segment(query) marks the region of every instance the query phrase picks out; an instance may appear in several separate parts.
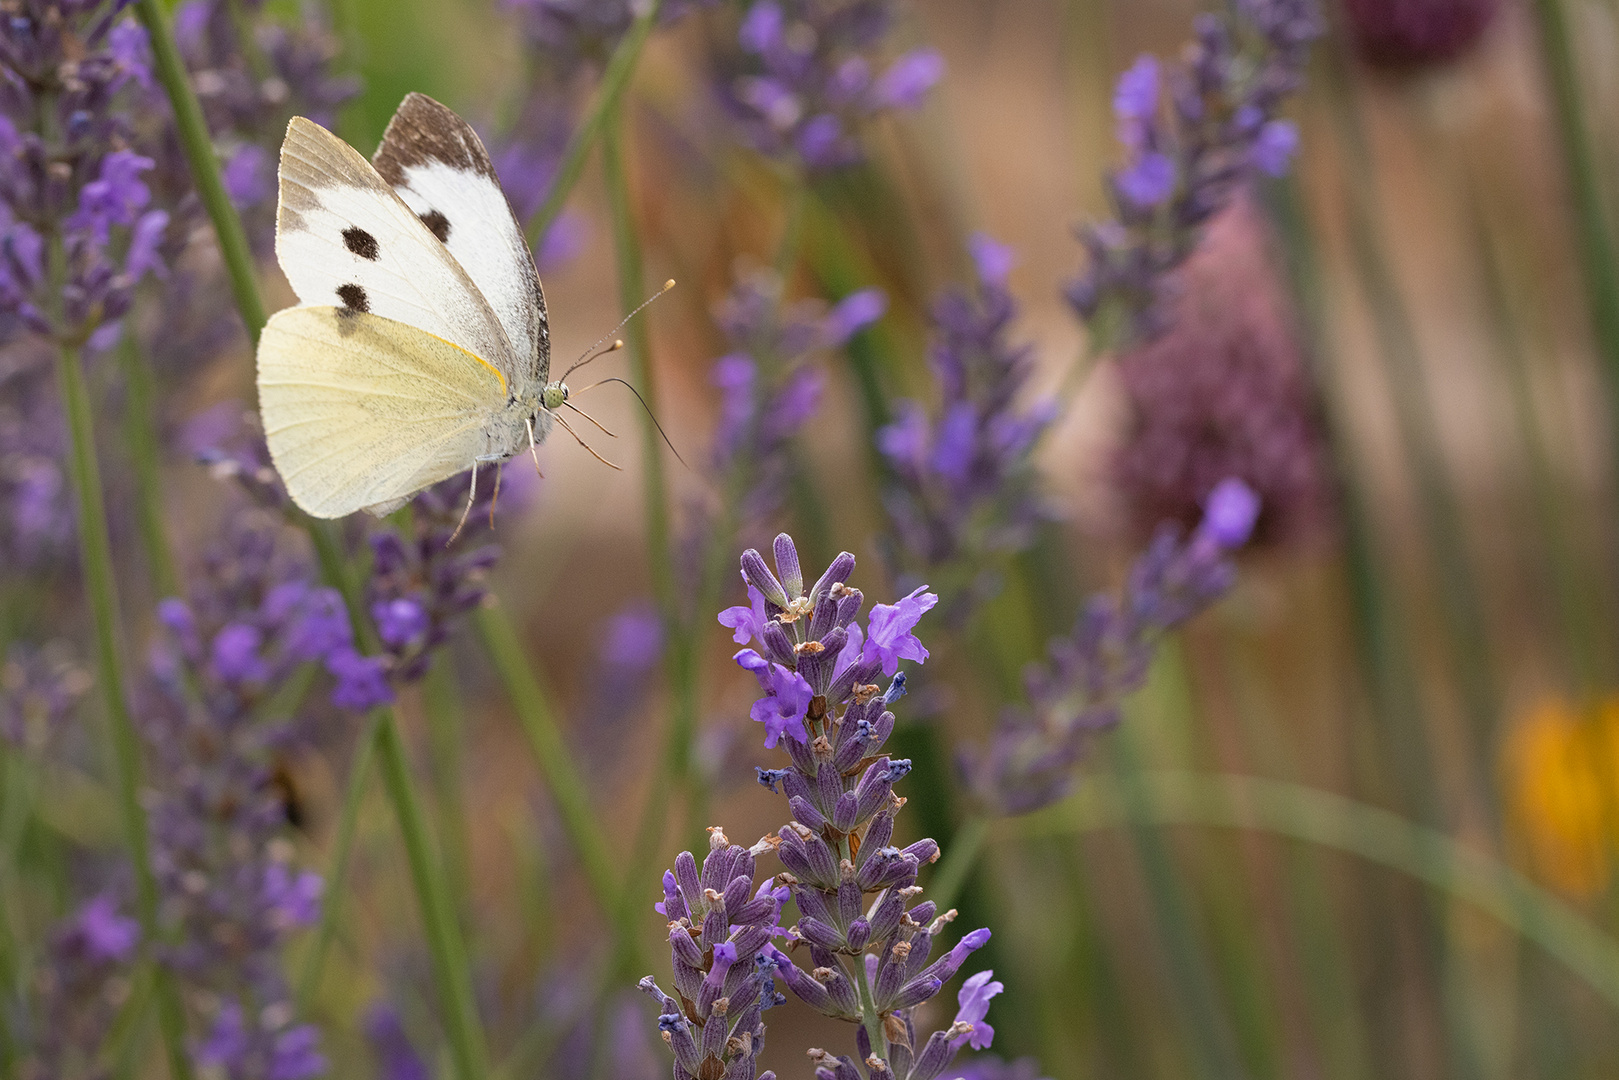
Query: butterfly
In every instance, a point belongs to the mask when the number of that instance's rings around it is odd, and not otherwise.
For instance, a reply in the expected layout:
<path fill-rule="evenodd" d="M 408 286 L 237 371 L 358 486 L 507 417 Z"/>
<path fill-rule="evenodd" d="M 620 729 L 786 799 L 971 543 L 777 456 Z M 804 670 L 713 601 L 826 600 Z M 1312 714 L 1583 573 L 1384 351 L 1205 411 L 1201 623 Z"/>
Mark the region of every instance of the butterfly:
<path fill-rule="evenodd" d="M 501 463 L 544 440 L 571 394 L 564 381 L 551 382 L 549 326 L 543 289 L 527 242 L 479 136 L 457 114 L 423 94 L 410 93 L 398 107 L 371 162 L 329 131 L 300 116 L 290 121 L 280 156 L 276 255 L 299 303 L 268 320 L 256 355 L 258 397 L 270 455 L 294 503 L 315 517 L 335 518 L 363 509 L 377 515 L 388 514 L 424 488 L 471 468 L 473 497 L 479 465 Z"/>

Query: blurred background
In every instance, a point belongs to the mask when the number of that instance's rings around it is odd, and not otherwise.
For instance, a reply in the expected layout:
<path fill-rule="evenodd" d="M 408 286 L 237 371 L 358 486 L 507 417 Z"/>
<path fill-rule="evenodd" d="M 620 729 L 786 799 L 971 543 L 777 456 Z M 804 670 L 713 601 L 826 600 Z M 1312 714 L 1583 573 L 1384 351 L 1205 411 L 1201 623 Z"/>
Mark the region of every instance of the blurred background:
<path fill-rule="evenodd" d="M 1250 169 L 1176 234 L 1185 248 L 1153 274 L 1157 323 L 1132 333 L 1073 302 L 1070 284 L 1096 262 L 1075 227 L 1131 217 L 1114 175 L 1133 154 L 1114 87 L 1143 53 L 1175 65 L 1208 5 L 1172 0 L 945 0 L 885 5 L 879 34 L 837 28 L 880 64 L 935 49 L 943 68 L 847 127 L 854 151 L 817 162 L 736 133 L 771 108 L 739 91 L 750 4 L 666 4 L 566 202 L 540 209 L 634 13 L 614 2 L 339 0 L 181 4 L 174 25 L 259 263 L 268 309 L 293 302 L 269 248 L 275 150 L 287 114 L 312 113 L 368 155 L 406 92 L 435 96 L 484 132 L 519 216 L 552 215 L 538 248 L 557 363 L 577 356 L 668 277 L 679 283 L 580 376 L 622 375 L 643 391 L 682 463 L 650 436 L 635 396 L 610 383 L 577 401 L 618 438 L 574 423 L 615 472 L 557 431 L 540 450 L 543 480 L 513 460 L 490 529 L 480 502 L 461 545 L 500 547 L 467 575 L 479 593 L 398 687 L 398 722 L 500 1077 L 664 1076 L 669 1058 L 635 978 L 667 969 L 658 881 L 672 857 L 717 823 L 741 843 L 781 827 L 786 807 L 753 776 L 786 760 L 762 747 L 719 608 L 744 602 L 733 560 L 786 528 L 813 575 L 842 549 L 860 560 L 854 583 L 884 603 L 926 581 L 946 599 L 917 629 L 933 656 L 911 674 L 895 743 L 913 761 L 901 834 L 968 844 L 957 924 L 995 929 L 983 956 L 1006 988 L 989 1012 L 1002 1065 L 962 1057 L 950 1077 L 1600 1078 L 1619 1074 L 1619 666 L 1617 662 L 1619 279 L 1610 218 L 1619 202 L 1619 6 L 1611 0 L 1348 0 L 1328 4 L 1300 85 L 1276 105 L 1298 136 L 1290 173 Z M 86 990 L 92 1031 L 123 1017 L 118 1055 L 66 1065 L 38 1049 L 55 950 L 95 896 L 128 896 L 74 536 L 48 350 L 14 319 L 1 355 L 6 711 L 1 870 L 8 1077 L 154 1075 L 165 1069 L 152 1016 L 126 1005 L 139 980 Z M 88 361 L 131 668 L 165 640 L 159 602 L 210 581 L 240 513 L 243 456 L 216 448 L 254 438 L 253 365 L 201 215 L 159 157 L 152 205 L 173 195 L 169 264 Z M 454 1075 L 420 912 L 386 785 L 363 770 L 368 721 L 297 694 L 276 707 L 302 715 L 295 737 L 253 744 L 284 819 L 255 834 L 265 864 L 320 873 L 326 910 L 269 943 L 333 1076 Z M 1261 496 L 1260 521 L 1224 597 L 1160 641 L 1117 726 L 1087 738 L 1071 784 L 1026 813 L 995 812 L 970 764 L 1092 593 L 1117 594 L 1160 523 L 1194 527 L 1212 487 L 1236 476 Z M 883 435 L 914 399 L 932 417 L 952 405 L 940 365 L 939 301 L 949 288 L 1008 301 L 992 346 L 1027 358 L 1006 391 L 1037 432 L 995 484 L 1018 495 L 942 557 L 907 533 L 904 460 Z M 630 914 L 606 910 L 545 760 L 559 731 Z M 851 1054 L 850 1029 L 795 1002 L 771 1012 L 763 1067 L 810 1076 L 805 1046 Z M 200 978 L 186 1000 L 195 1041 L 205 1042 L 231 992 Z M 736 355 L 757 380 L 818 379 L 792 404 L 736 389 Z M 148 724 L 148 786 L 158 791 L 213 750 L 170 766 Z M 143 409 L 153 421 L 155 474 L 124 449 Z M 485 617 L 497 600 L 527 668 L 498 653 Z M 331 534 L 355 560 L 381 557 L 359 522 Z M 150 374 L 131 376 L 118 335 L 146 342 Z M 747 445 L 724 442 L 738 408 L 756 410 Z M 275 1076 L 200 1053 L 203 1071 Z M 174 576 L 152 555 L 151 530 L 166 534 Z M 758 412 L 793 416 L 761 444 Z M 883 302 L 862 314 L 846 298 L 873 288 Z M 455 519 L 460 479 L 434 494 Z M 544 713 L 512 690 L 531 675 Z"/>

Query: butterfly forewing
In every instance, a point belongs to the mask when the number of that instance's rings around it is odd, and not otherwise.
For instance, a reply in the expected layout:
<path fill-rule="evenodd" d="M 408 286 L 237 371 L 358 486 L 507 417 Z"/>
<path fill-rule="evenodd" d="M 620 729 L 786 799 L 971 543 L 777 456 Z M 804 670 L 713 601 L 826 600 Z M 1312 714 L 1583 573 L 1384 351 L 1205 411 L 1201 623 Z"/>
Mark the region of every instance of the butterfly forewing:
<path fill-rule="evenodd" d="M 543 387 L 549 376 L 549 338 L 543 291 L 524 233 L 500 185 L 489 156 L 474 130 L 451 110 L 422 94 L 410 93 L 397 110 L 373 159 L 377 171 L 449 250 L 483 294 L 504 328 L 520 366 L 509 374 L 519 395 Z"/>
<path fill-rule="evenodd" d="M 276 314 L 263 330 L 258 353 L 258 397 L 271 456 L 295 503 L 316 517 L 339 517 L 361 509 L 380 510 L 436 482 L 465 470 L 487 451 L 487 421 L 504 403 L 505 393 L 496 372 L 463 349 L 428 332 L 394 320 L 334 307 L 295 307 Z"/>
<path fill-rule="evenodd" d="M 368 313 L 409 324 L 482 358 L 509 378 L 518 365 L 504 329 L 475 283 L 421 220 L 382 179 L 368 161 L 334 135 L 305 118 L 291 120 L 282 151 L 276 249 L 278 259 L 301 304 L 309 306 L 339 305 L 357 313 Z"/>

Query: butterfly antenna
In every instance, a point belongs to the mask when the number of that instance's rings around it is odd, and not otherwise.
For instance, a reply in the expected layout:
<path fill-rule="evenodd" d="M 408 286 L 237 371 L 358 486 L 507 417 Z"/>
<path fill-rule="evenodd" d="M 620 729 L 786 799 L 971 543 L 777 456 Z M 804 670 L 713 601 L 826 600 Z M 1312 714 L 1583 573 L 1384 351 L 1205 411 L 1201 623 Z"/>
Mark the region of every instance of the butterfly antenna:
<path fill-rule="evenodd" d="M 537 446 L 535 438 L 532 418 L 525 419 L 530 446 L 531 454 L 536 470 L 537 475 L 543 480 L 543 472 L 541 472 L 539 462 L 537 455 Z"/>
<path fill-rule="evenodd" d="M 573 393 L 576 396 L 588 390 L 610 382 L 620 383 L 628 387 L 641 403 L 668 447 L 680 463 L 685 467 L 690 468 L 683 460 L 665 432 L 648 404 L 636 388 L 624 379 L 616 377 L 609 377 Z"/>
<path fill-rule="evenodd" d="M 478 463 L 474 460 L 468 500 L 466 505 L 455 529 L 445 546 L 447 548 L 458 538 L 468 519 L 475 498 Z"/>
<path fill-rule="evenodd" d="M 593 424 L 606 435 L 610 437 L 617 438 L 616 434 L 605 428 L 602 424 L 589 414 L 585 412 L 569 402 L 564 401 L 564 405 L 574 411 L 578 413 Z"/>
<path fill-rule="evenodd" d="M 669 279 L 659 291 L 644 301 L 621 320 L 621 322 L 588 349 L 563 375 L 559 381 L 565 381 L 568 375 L 593 359 L 621 348 L 623 343 L 616 340 L 611 348 L 599 352 L 595 352 L 602 344 L 612 338 L 636 315 L 675 286 L 675 279 Z"/>
<path fill-rule="evenodd" d="M 604 458 L 586 443 L 559 414 L 553 414 L 559 424 L 573 436 L 582 447 L 604 464 L 618 471 L 622 471 L 620 467 Z"/>
<path fill-rule="evenodd" d="M 495 485 L 489 510 L 489 526 L 492 532 L 495 527 L 495 508 L 498 501 L 498 497 L 503 473 L 503 462 L 498 462 Z"/>

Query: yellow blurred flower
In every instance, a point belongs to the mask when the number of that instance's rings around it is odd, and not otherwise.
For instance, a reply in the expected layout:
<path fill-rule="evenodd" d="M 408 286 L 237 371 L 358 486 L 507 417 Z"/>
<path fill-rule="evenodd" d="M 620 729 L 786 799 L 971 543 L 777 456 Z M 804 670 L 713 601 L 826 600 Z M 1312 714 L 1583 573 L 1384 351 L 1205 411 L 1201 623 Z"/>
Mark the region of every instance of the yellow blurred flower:
<path fill-rule="evenodd" d="M 1581 709 L 1559 699 L 1544 700 L 1517 725 L 1503 748 L 1503 769 L 1510 826 L 1535 875 L 1551 886 L 1576 897 L 1591 897 L 1606 887 L 1619 846 L 1619 702 L 1619 697 L 1613 697 Z"/>

